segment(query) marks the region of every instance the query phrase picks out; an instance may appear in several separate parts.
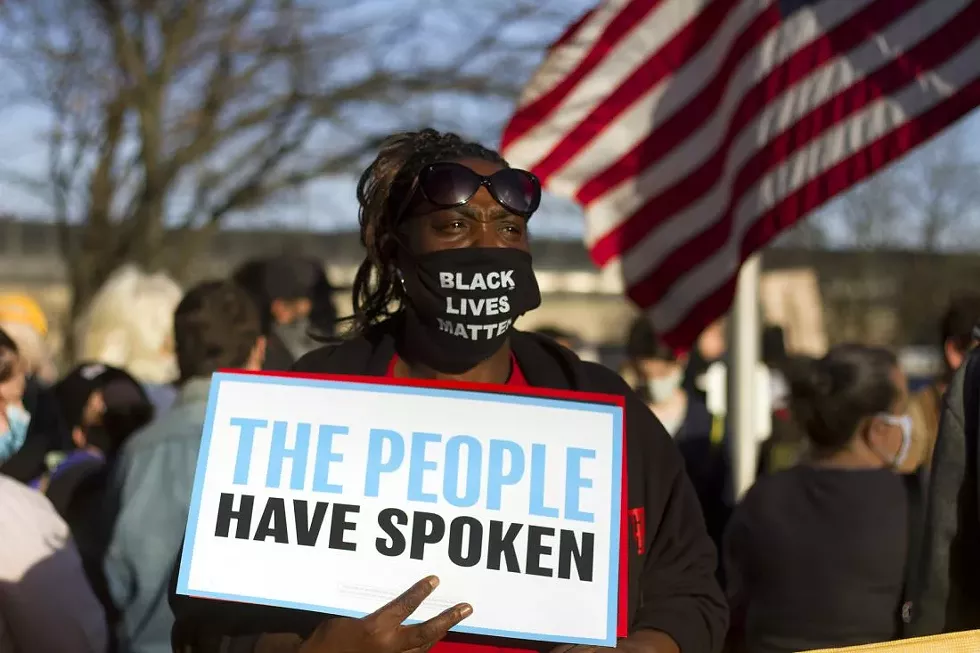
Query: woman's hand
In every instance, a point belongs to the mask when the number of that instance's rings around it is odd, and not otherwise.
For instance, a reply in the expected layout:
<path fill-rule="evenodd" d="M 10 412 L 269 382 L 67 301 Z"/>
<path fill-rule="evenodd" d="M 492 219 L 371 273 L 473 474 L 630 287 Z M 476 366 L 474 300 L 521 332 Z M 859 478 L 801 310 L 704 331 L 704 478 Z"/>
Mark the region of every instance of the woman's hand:
<path fill-rule="evenodd" d="M 297 649 L 299 653 L 422 653 L 444 637 L 448 631 L 472 613 L 472 607 L 465 603 L 457 605 L 422 623 L 404 626 L 403 621 L 410 616 L 438 585 L 438 578 L 431 576 L 418 582 L 404 593 L 374 613 L 361 619 L 335 618 L 326 621 Z"/>

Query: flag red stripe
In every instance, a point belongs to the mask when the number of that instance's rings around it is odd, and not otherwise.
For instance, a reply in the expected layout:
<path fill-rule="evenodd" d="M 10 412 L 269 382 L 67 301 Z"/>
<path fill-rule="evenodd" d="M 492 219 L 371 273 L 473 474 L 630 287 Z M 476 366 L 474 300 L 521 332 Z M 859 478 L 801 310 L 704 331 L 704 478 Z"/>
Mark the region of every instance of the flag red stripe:
<path fill-rule="evenodd" d="M 604 61 L 608 53 L 631 32 L 634 27 L 661 4 L 662 0 L 631 0 L 608 25 L 592 46 L 589 52 L 570 74 L 552 89 L 528 105 L 518 109 L 504 131 L 502 138 L 502 149 L 506 149 L 514 141 L 522 137 L 554 111 L 588 74 Z M 570 36 L 566 30 L 565 39 Z"/>
<path fill-rule="evenodd" d="M 716 0 L 680 30 L 662 47 L 649 57 L 622 81 L 618 87 L 592 110 L 580 123 L 566 133 L 564 137 L 534 168 L 535 174 L 545 183 L 570 160 L 633 104 L 663 80 L 669 77 L 690 61 L 716 34 L 726 16 L 739 0 Z M 772 8 L 777 15 L 779 10 Z"/>
<path fill-rule="evenodd" d="M 831 31 L 804 47 L 775 69 L 746 93 L 734 115 L 722 143 L 708 159 L 686 177 L 646 201 L 634 214 L 596 241 L 591 248 L 591 256 L 599 266 L 604 265 L 642 239 L 646 234 L 695 201 L 717 183 L 734 142 L 748 124 L 772 101 L 792 85 L 804 79 L 816 69 L 835 57 L 845 53 L 866 40 L 868 36 L 885 28 L 904 13 L 924 0 L 879 0 Z M 660 152 L 678 135 L 688 136 L 676 125 L 671 132 L 657 130 L 639 146 L 646 152 Z M 652 160 L 654 155 L 642 155 Z M 767 152 L 768 144 L 760 153 Z"/>
<path fill-rule="evenodd" d="M 576 195 L 576 199 L 586 206 L 599 197 L 609 189 L 644 170 L 671 152 L 718 110 L 718 105 L 728 87 L 731 75 L 744 58 L 771 30 L 779 25 L 782 19 L 779 9 L 771 6 L 767 11 L 763 12 L 739 35 L 718 72 L 709 84 L 671 117 L 656 125 L 650 135 L 638 143 L 627 153 L 584 184 Z"/>
<path fill-rule="evenodd" d="M 740 261 L 744 261 L 753 252 L 762 247 L 780 232 L 789 227 L 836 195 L 868 177 L 887 164 L 928 140 L 980 104 L 980 78 L 962 87 L 957 93 L 910 122 L 899 127 L 812 180 L 758 218 L 746 234 L 739 248 Z M 675 328 L 662 334 L 667 344 L 683 347 L 693 341 L 699 333 L 727 310 L 733 300 L 737 276 L 731 276 L 725 283 L 702 299 Z"/>
<path fill-rule="evenodd" d="M 905 87 L 925 72 L 940 65 L 974 40 L 980 32 L 980 1 L 969 5 L 941 28 L 906 52 L 808 114 L 789 129 L 770 141 L 765 149 L 759 151 L 740 169 L 733 183 L 731 199 L 725 212 L 712 226 L 673 251 L 641 281 L 632 286 L 630 296 L 644 306 L 655 304 L 663 296 L 667 289 L 692 267 L 691 262 L 701 260 L 705 254 L 717 251 L 731 238 L 735 210 L 739 201 L 767 172 L 785 161 L 794 153 L 829 129 L 877 100 Z"/>

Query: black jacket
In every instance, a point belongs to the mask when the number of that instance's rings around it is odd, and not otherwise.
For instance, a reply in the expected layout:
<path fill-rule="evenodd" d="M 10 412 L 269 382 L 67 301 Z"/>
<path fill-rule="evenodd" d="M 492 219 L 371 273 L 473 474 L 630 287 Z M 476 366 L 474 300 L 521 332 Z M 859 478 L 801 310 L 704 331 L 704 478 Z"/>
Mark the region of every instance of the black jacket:
<path fill-rule="evenodd" d="M 695 492 L 684 470 L 684 464 L 669 435 L 643 403 L 615 373 L 599 365 L 580 361 L 574 354 L 542 336 L 515 331 L 510 344 L 522 371 L 530 386 L 620 395 L 626 398 L 628 474 L 628 501 L 631 514 L 645 514 L 645 527 L 630 532 L 645 532 L 645 542 L 630 538 L 629 579 L 629 606 L 631 630 L 654 629 L 670 634 L 684 653 L 715 653 L 721 650 L 728 623 L 727 605 L 715 577 L 716 550 L 708 536 Z M 171 603 L 176 616 L 175 642 L 208 640 L 207 633 L 223 635 L 286 632 L 307 636 L 324 618 L 322 614 L 192 599 L 171 594 Z M 321 348 L 299 359 L 293 370 L 309 373 L 384 376 L 395 353 L 395 340 L 383 325 L 370 337 L 360 337 L 335 347 Z M 183 650 L 204 651 L 212 647 L 192 647 Z M 528 647 L 528 642 L 513 642 L 514 647 Z M 545 644 L 538 648 L 549 649 L 554 646 Z"/>
<path fill-rule="evenodd" d="M 916 577 L 917 587 L 906 612 L 907 635 L 916 636 L 980 628 L 980 489 L 978 431 L 980 423 L 980 351 L 974 350 L 955 374 L 945 394 L 929 480 L 923 546 Z"/>

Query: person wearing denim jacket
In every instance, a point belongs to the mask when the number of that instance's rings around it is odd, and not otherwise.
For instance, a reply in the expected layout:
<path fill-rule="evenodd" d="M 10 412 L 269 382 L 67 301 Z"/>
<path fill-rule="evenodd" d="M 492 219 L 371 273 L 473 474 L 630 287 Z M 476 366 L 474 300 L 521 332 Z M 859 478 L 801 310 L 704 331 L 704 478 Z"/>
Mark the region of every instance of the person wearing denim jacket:
<path fill-rule="evenodd" d="M 173 618 L 166 598 L 171 569 L 178 556 L 189 508 L 191 491 L 206 410 L 211 373 L 223 368 L 261 369 L 265 346 L 259 316 L 248 294 L 232 282 L 206 282 L 189 291 L 176 310 L 174 320 L 176 351 L 182 379 L 174 406 L 159 419 L 131 437 L 120 454 L 110 485 L 114 500 L 107 502 L 114 523 L 104 565 L 109 592 L 120 619 L 115 629 L 120 653 L 169 653 Z"/>

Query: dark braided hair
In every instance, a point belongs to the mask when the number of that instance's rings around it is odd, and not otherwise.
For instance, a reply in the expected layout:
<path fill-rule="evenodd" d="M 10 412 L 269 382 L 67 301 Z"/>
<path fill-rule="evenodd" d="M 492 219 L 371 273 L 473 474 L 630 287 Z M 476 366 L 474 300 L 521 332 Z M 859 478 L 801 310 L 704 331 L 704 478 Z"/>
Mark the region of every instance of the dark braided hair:
<path fill-rule="evenodd" d="M 896 357 L 885 349 L 854 344 L 842 344 L 834 347 L 822 358 L 797 367 L 789 376 L 792 397 L 791 402 L 794 419 L 804 430 L 816 446 L 828 451 L 836 451 L 846 447 L 863 419 L 889 412 L 900 393 L 892 376 L 898 365 Z"/>
<path fill-rule="evenodd" d="M 353 314 L 349 319 L 352 333 L 361 332 L 383 321 L 400 310 L 404 292 L 398 280 L 395 263 L 399 241 L 395 236 L 401 214 L 415 189 L 416 178 L 422 168 L 435 162 L 465 159 L 480 159 L 506 166 L 506 161 L 496 152 L 473 142 L 467 142 L 454 133 L 441 133 L 431 128 L 419 131 L 396 134 L 385 139 L 376 158 L 361 175 L 357 188 L 361 242 L 366 250 L 366 257 L 358 269 L 353 282 Z"/>

